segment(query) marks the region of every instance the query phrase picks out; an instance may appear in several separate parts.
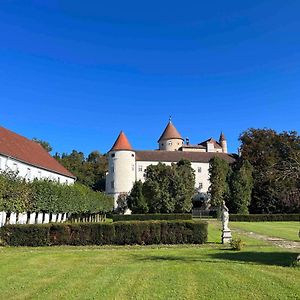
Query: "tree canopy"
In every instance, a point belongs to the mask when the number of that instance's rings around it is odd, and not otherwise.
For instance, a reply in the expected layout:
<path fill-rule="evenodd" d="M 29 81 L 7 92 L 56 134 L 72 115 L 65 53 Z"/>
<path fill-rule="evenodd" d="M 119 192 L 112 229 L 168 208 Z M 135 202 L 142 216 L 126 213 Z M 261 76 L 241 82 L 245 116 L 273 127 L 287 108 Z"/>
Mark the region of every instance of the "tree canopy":
<path fill-rule="evenodd" d="M 177 163 L 170 166 L 160 163 L 156 165 L 151 165 L 146 168 L 145 175 L 145 182 L 143 183 L 140 181 L 135 183 L 130 193 L 127 198 L 128 207 L 132 210 L 133 213 L 144 213 L 148 212 L 153 213 L 172 213 L 189 212 L 192 207 L 192 198 L 194 194 L 195 176 L 190 162 L 186 160 L 182 160 Z"/>

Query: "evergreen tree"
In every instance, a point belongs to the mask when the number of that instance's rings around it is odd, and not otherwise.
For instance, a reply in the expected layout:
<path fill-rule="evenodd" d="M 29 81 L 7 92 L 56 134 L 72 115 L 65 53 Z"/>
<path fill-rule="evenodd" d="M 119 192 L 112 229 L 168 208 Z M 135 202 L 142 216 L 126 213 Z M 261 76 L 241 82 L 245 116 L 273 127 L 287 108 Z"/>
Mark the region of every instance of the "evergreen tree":
<path fill-rule="evenodd" d="M 173 165 L 174 171 L 174 177 L 172 182 L 171 180 L 171 191 L 172 195 L 175 200 L 175 208 L 174 212 L 179 213 L 186 212 L 190 212 L 192 208 L 192 198 L 195 193 L 195 176 L 194 171 L 191 165 L 191 162 L 187 160 L 180 160 L 178 163 Z"/>
<path fill-rule="evenodd" d="M 249 214 L 249 205 L 250 205 L 253 186 L 253 178 L 252 176 L 253 168 L 250 163 L 246 160 L 241 160 L 236 163 L 231 174 L 229 184 L 230 192 L 230 196 L 228 199 L 228 207 L 232 213 L 245 214 Z"/>
<path fill-rule="evenodd" d="M 215 157 L 211 159 L 209 166 L 210 185 L 209 189 L 209 193 L 211 198 L 211 202 L 212 206 L 219 207 L 221 206 L 223 202 L 227 199 L 229 190 L 228 183 L 227 181 L 230 168 L 228 162 L 216 156 Z"/>
<path fill-rule="evenodd" d="M 128 207 L 134 214 L 143 213 L 147 213 L 148 211 L 148 207 L 147 203 L 143 194 L 143 183 L 140 181 L 136 181 L 134 184 L 132 189 L 130 193 L 127 198 L 127 203 Z"/>

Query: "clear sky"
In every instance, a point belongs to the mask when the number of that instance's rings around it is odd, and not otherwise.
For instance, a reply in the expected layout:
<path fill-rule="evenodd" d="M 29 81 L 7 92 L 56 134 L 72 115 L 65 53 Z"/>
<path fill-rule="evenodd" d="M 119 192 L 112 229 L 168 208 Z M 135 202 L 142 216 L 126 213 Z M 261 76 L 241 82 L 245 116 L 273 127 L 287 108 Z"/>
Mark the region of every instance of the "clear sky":
<path fill-rule="evenodd" d="M 181 1 L 168 0 L 136 1 L 91 1 L 1 0 L 0 11 L 0 83 L 1 125 L 30 138 L 35 137 L 49 141 L 57 152 L 69 152 L 74 149 L 88 153 L 93 150 L 108 151 L 122 128 L 135 149 L 153 149 L 171 114 L 173 122 L 183 137 L 189 137 L 191 143 L 198 143 L 212 136 L 218 138 L 222 129 L 227 137 L 230 151 L 236 151 L 239 134 L 250 127 L 269 127 L 278 130 L 300 130 L 300 0 L 293 0 Z"/>

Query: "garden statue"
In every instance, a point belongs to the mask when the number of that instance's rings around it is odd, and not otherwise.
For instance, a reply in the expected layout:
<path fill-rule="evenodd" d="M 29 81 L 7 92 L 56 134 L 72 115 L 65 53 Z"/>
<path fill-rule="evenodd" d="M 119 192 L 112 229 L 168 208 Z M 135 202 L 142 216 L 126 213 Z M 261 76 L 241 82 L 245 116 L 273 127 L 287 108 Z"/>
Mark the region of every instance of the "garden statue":
<path fill-rule="evenodd" d="M 221 208 L 222 228 L 222 243 L 229 243 L 232 239 L 231 231 L 228 226 L 229 220 L 229 211 L 225 203 L 225 201 L 223 201 L 222 210 Z"/>

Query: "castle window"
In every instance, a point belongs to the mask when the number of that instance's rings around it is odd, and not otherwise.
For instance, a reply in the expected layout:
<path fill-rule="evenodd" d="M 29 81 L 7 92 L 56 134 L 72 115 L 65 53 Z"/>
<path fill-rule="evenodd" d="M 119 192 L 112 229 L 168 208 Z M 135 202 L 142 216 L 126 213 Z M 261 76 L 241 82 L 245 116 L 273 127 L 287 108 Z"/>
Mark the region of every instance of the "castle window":
<path fill-rule="evenodd" d="M 201 173 L 202 172 L 202 168 L 200 167 L 198 167 L 198 173 Z"/>
<path fill-rule="evenodd" d="M 42 175 L 41 171 L 38 171 L 38 179 L 41 179 Z"/>
<path fill-rule="evenodd" d="M 138 170 L 140 172 L 144 171 L 143 170 L 143 169 L 142 165 L 139 165 Z"/>
<path fill-rule="evenodd" d="M 114 181 L 111 181 L 111 189 L 114 189 Z"/>
<path fill-rule="evenodd" d="M 132 165 L 132 171 L 136 170 L 135 169 L 135 167 L 133 163 Z"/>
<path fill-rule="evenodd" d="M 17 163 L 13 163 L 13 170 L 14 172 L 18 171 Z"/>
<path fill-rule="evenodd" d="M 203 187 L 203 183 L 200 182 L 199 185 L 199 189 L 202 189 Z"/>
<path fill-rule="evenodd" d="M 114 152 L 112 155 L 111 153 L 111 157 L 115 157 L 115 156 Z"/>
<path fill-rule="evenodd" d="M 31 177 L 31 169 L 29 168 L 27 168 L 27 172 L 26 176 L 30 181 Z"/>
<path fill-rule="evenodd" d="M 170 147 L 172 145 L 172 141 L 169 141 L 168 144 Z"/>
<path fill-rule="evenodd" d="M 114 173 L 114 167 L 111 167 L 111 173 Z"/>
<path fill-rule="evenodd" d="M 133 157 L 134 157 L 134 154 L 130 155 Z"/>

